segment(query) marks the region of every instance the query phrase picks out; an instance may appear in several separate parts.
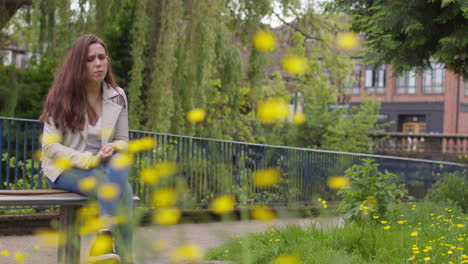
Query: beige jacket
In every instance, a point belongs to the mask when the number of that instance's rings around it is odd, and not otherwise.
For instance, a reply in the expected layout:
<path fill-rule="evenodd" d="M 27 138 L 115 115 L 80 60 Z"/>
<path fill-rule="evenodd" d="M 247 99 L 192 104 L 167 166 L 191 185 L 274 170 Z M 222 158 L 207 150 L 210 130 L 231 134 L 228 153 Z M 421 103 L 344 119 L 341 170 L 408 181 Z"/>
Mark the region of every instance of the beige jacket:
<path fill-rule="evenodd" d="M 85 150 L 87 143 L 87 122 L 84 130 L 77 132 L 63 131 L 63 128 L 57 129 L 52 120 L 50 123 L 44 122 L 44 127 L 42 139 L 42 167 L 43 172 L 50 180 L 54 182 L 64 170 L 54 165 L 54 160 L 59 157 L 70 159 L 72 167 L 84 169 L 90 169 L 91 166 L 90 161 L 94 154 Z M 125 148 L 128 143 L 129 138 L 128 127 L 128 109 L 127 99 L 123 90 L 119 87 L 115 89 L 103 81 L 102 90 L 103 88 L 102 119 L 103 131 L 113 131 L 109 133 L 101 133 L 102 146 L 111 142 L 116 143 L 121 148 Z M 123 96 L 124 102 L 120 98 L 119 94 Z M 49 140 L 54 137 L 58 140 Z"/>

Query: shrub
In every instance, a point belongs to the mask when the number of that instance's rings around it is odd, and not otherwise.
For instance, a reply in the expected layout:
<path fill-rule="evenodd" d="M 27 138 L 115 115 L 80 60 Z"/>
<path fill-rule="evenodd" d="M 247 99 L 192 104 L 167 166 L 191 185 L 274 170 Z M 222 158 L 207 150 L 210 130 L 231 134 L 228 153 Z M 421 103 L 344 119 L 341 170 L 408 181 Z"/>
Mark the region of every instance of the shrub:
<path fill-rule="evenodd" d="M 444 175 L 442 179 L 436 182 L 428 192 L 425 198 L 430 201 L 437 203 L 444 203 L 448 202 L 460 207 L 465 213 L 468 212 L 468 178 L 465 171 L 461 172 L 448 173 Z"/>
<path fill-rule="evenodd" d="M 339 211 L 344 212 L 344 219 L 347 221 L 359 220 L 360 217 L 368 218 L 370 216 L 369 211 L 373 211 L 382 216 L 386 213 L 388 206 L 393 203 L 400 202 L 399 199 L 405 196 L 407 192 L 397 187 L 396 182 L 398 176 L 387 171 L 383 173 L 379 171 L 378 166 L 372 159 L 364 159 L 362 165 L 354 165 L 345 172 L 346 176 L 351 180 L 351 184 L 337 193 L 343 198 L 339 206 Z"/>

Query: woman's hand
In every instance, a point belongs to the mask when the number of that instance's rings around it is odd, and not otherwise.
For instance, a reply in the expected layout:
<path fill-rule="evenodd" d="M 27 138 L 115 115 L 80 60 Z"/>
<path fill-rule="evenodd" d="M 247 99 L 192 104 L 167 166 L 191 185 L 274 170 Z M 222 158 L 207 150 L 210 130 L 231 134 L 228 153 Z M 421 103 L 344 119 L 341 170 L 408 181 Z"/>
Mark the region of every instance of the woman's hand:
<path fill-rule="evenodd" d="M 97 154 L 98 157 L 103 160 L 109 159 L 114 153 L 114 147 L 112 143 L 108 143 L 100 149 L 100 150 Z"/>

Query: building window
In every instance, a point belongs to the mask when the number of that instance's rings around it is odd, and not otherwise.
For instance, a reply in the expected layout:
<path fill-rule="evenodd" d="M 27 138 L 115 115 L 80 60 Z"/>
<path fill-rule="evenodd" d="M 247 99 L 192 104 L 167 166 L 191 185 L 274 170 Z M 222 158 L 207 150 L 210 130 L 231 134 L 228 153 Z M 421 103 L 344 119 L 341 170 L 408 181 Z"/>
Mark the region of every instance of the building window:
<path fill-rule="evenodd" d="M 366 67 L 365 78 L 365 85 L 367 93 L 372 94 L 383 94 L 385 93 L 386 75 L 386 69 L 385 65 L 376 66 L 372 66 L 370 65 Z"/>
<path fill-rule="evenodd" d="M 465 81 L 465 95 L 468 95 L 468 79 L 466 80 Z"/>
<path fill-rule="evenodd" d="M 345 93 L 348 94 L 360 94 L 361 84 L 361 79 L 362 65 L 360 64 L 356 64 L 355 66 L 354 77 L 354 81 L 352 87 L 348 88 L 345 89 Z"/>
<path fill-rule="evenodd" d="M 402 75 L 397 77 L 396 80 L 396 93 L 399 94 L 414 94 L 416 93 L 417 81 L 417 71 L 413 70 L 409 71 L 404 71 Z"/>
<path fill-rule="evenodd" d="M 422 80 L 423 78 L 422 89 L 423 93 L 433 94 L 434 93 L 443 93 L 444 91 L 444 85 L 445 75 L 444 64 L 440 64 L 432 62 L 431 63 L 431 68 L 425 69 L 423 73 Z"/>

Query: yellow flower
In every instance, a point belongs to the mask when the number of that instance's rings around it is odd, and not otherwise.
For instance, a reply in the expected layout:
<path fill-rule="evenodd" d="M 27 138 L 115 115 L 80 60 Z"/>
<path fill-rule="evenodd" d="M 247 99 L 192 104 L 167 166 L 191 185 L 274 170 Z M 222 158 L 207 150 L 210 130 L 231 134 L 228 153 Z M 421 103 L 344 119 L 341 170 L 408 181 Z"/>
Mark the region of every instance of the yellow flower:
<path fill-rule="evenodd" d="M 69 170 L 67 169 L 71 168 L 71 159 L 67 157 L 57 157 L 53 162 L 54 166 L 58 169 L 65 170 Z"/>
<path fill-rule="evenodd" d="M 337 43 L 337 48 L 343 50 L 352 50 L 357 48 L 359 44 L 359 39 L 357 34 L 352 32 L 341 32 L 343 33 L 338 33 L 336 41 Z"/>
<path fill-rule="evenodd" d="M 86 206 L 82 207 L 78 209 L 77 216 L 81 219 L 79 220 L 84 220 L 90 218 L 94 218 L 99 216 L 99 206 L 97 202 L 91 202 Z"/>
<path fill-rule="evenodd" d="M 117 198 L 117 197 L 120 193 L 120 189 L 118 185 L 113 183 L 109 183 L 105 184 L 102 184 L 102 185 L 98 187 L 97 194 L 100 198 L 107 201 L 111 201 Z"/>
<path fill-rule="evenodd" d="M 96 256 L 105 254 L 112 251 L 113 243 L 113 238 L 109 235 L 104 234 L 97 236 L 95 240 L 91 249 L 91 255 L 92 255 Z"/>
<path fill-rule="evenodd" d="M 410 260 L 411 261 L 415 259 L 415 255 L 414 255 L 407 260 Z"/>
<path fill-rule="evenodd" d="M 49 144 L 60 143 L 62 139 L 62 137 L 60 133 L 47 133 L 42 135 L 41 140 L 43 146 Z"/>
<path fill-rule="evenodd" d="M 333 177 L 329 177 L 327 183 L 330 188 L 335 190 L 339 190 L 346 187 L 350 184 L 350 181 L 348 177 L 342 176 L 331 176 Z"/>
<path fill-rule="evenodd" d="M 253 176 L 253 182 L 255 186 L 260 187 L 269 187 L 275 184 L 279 183 L 281 178 L 279 169 L 273 168 L 269 168 L 265 169 L 261 169 L 254 172 L 252 178 Z"/>
<path fill-rule="evenodd" d="M 461 228 L 465 227 L 465 225 L 463 224 L 456 224 L 456 227 Z"/>
<path fill-rule="evenodd" d="M 415 231 L 411 233 L 410 236 L 413 237 L 417 237 L 418 236 L 418 232 Z"/>
<path fill-rule="evenodd" d="M 275 212 L 271 209 L 264 206 L 255 206 L 257 207 L 253 207 L 250 211 L 250 214 L 253 219 L 263 221 L 270 221 L 275 219 L 277 217 L 276 216 Z"/>
<path fill-rule="evenodd" d="M 381 224 L 387 224 L 388 222 L 389 221 L 383 220 L 382 219 Z"/>
<path fill-rule="evenodd" d="M 7 250 L 2 250 L 0 253 L 1 255 L 5 256 L 9 256 L 10 254 L 11 253 Z"/>
<path fill-rule="evenodd" d="M 232 196 L 224 195 L 226 196 L 221 196 L 212 201 L 211 206 L 211 210 L 216 214 L 222 215 L 231 212 L 234 208 L 235 202 L 233 197 Z"/>
<path fill-rule="evenodd" d="M 21 251 L 17 251 L 19 252 L 16 252 L 14 257 L 16 262 L 19 263 L 23 263 L 25 258 L 24 253 Z"/>
<path fill-rule="evenodd" d="M 303 113 L 295 113 L 293 117 L 293 123 L 296 124 L 301 124 L 305 123 L 306 119 L 306 115 Z"/>
<path fill-rule="evenodd" d="M 177 223 L 180 219 L 181 215 L 180 211 L 176 208 L 163 208 L 165 209 L 160 209 L 156 210 L 153 216 L 153 221 L 156 223 L 163 225 L 173 225 Z"/>
<path fill-rule="evenodd" d="M 159 180 L 159 176 L 155 168 L 144 168 L 139 171 L 140 178 L 144 183 L 149 184 L 156 184 Z"/>
<path fill-rule="evenodd" d="M 453 254 L 453 252 L 454 251 L 451 250 L 447 251 L 447 254 Z"/>
<path fill-rule="evenodd" d="M 39 229 L 35 231 L 35 232 L 42 246 L 50 248 L 55 248 L 59 246 L 63 245 L 63 237 L 58 231 L 50 229 Z"/>
<path fill-rule="evenodd" d="M 266 31 L 258 31 L 253 37 L 253 46 L 258 50 L 264 52 L 268 52 L 272 51 L 275 47 L 275 38 L 270 32 Z"/>
<path fill-rule="evenodd" d="M 152 243 L 152 249 L 155 251 L 159 251 L 163 250 L 167 248 L 167 242 L 163 240 L 154 240 Z"/>
<path fill-rule="evenodd" d="M 158 177 L 164 177 L 172 175 L 177 173 L 178 171 L 177 164 L 173 162 L 160 162 L 154 166 L 154 168 L 156 171 L 158 175 Z"/>
<path fill-rule="evenodd" d="M 422 260 L 426 261 L 430 261 L 431 259 L 431 257 L 426 257 Z"/>
<path fill-rule="evenodd" d="M 301 57 L 293 55 L 288 55 L 283 58 L 282 62 L 282 66 L 283 70 L 290 74 L 295 75 L 304 75 L 307 69 L 307 60 L 303 57 Z"/>
<path fill-rule="evenodd" d="M 388 225 L 383 227 L 384 230 L 388 230 L 391 229 L 391 226 Z"/>
<path fill-rule="evenodd" d="M 88 155 L 90 156 L 86 156 L 80 159 L 80 163 L 83 168 L 87 169 L 96 168 L 100 163 L 100 158 L 99 158 L 95 155 Z"/>
<path fill-rule="evenodd" d="M 377 219 L 381 217 L 376 215 L 372 217 L 375 219 Z"/>
<path fill-rule="evenodd" d="M 408 221 L 406 220 L 400 220 L 396 222 L 401 225 L 402 225 L 406 223 Z"/>
<path fill-rule="evenodd" d="M 196 108 L 191 110 L 186 113 L 186 117 L 190 122 L 197 123 L 201 122 L 205 119 L 206 113 L 206 111 L 200 108 Z"/>
<path fill-rule="evenodd" d="M 169 259 L 174 262 L 195 261 L 200 260 L 203 256 L 203 251 L 199 246 L 192 244 L 186 244 L 181 246 L 170 251 L 169 255 Z"/>
<path fill-rule="evenodd" d="M 82 235 L 88 235 L 88 234 L 96 232 L 102 229 L 106 229 L 111 227 L 114 223 L 116 221 L 112 218 L 108 217 L 95 217 L 91 218 L 86 218 L 82 225 L 80 227 L 79 233 Z"/>
<path fill-rule="evenodd" d="M 137 153 L 143 151 L 143 146 L 142 142 L 138 139 L 136 139 L 128 142 L 128 152 L 133 153 Z"/>
<path fill-rule="evenodd" d="M 133 160 L 132 156 L 126 153 L 121 153 L 123 154 L 118 154 L 113 156 L 110 161 L 110 166 L 114 168 L 115 169 L 125 169 L 129 167 L 133 161 Z"/>
<path fill-rule="evenodd" d="M 78 181 L 78 185 L 79 189 L 85 192 L 89 191 L 95 188 L 97 184 L 97 180 L 96 178 L 91 176 L 92 177 L 89 177 L 81 179 Z"/>
<path fill-rule="evenodd" d="M 152 205 L 157 208 L 163 208 L 173 206 L 176 202 L 177 198 L 177 194 L 175 189 L 171 188 L 161 188 L 153 193 L 152 198 Z"/>
<path fill-rule="evenodd" d="M 108 138 L 112 138 L 114 134 L 115 130 L 111 127 L 103 127 L 99 133 L 100 137 L 103 138 L 103 137 Z"/>
<path fill-rule="evenodd" d="M 33 248 L 34 251 L 36 252 L 40 250 L 40 247 L 38 245 L 34 245 Z"/>
<path fill-rule="evenodd" d="M 143 150 L 150 150 L 156 147 L 156 140 L 154 138 L 150 137 L 144 137 L 139 139 L 141 143 L 141 146 Z"/>
<path fill-rule="evenodd" d="M 297 264 L 301 263 L 300 259 L 297 256 L 289 254 L 285 254 L 280 256 L 273 261 L 273 264 Z"/>
<path fill-rule="evenodd" d="M 258 104 L 256 111 L 256 115 L 259 120 L 264 124 L 270 124 L 284 120 L 288 117 L 289 106 L 283 98 L 273 97 L 274 98 L 269 98 L 262 101 Z"/>
<path fill-rule="evenodd" d="M 34 162 L 35 161 L 41 161 L 42 159 L 43 152 L 42 149 L 38 149 L 40 150 L 36 150 L 33 155 Z"/>

